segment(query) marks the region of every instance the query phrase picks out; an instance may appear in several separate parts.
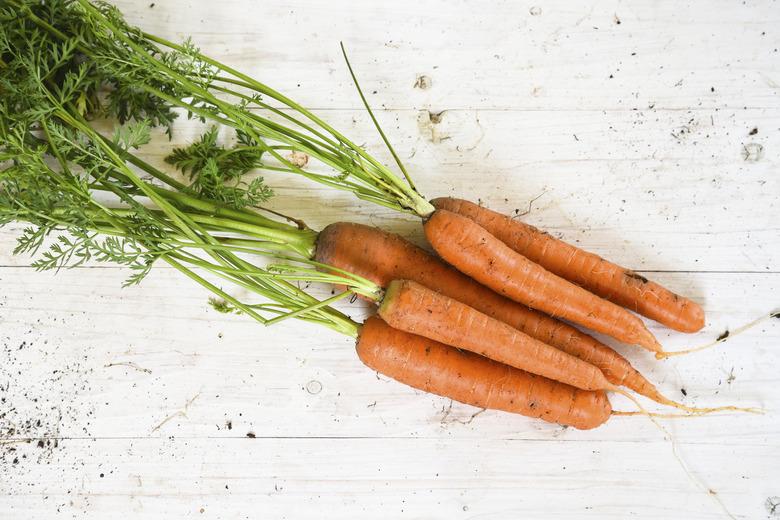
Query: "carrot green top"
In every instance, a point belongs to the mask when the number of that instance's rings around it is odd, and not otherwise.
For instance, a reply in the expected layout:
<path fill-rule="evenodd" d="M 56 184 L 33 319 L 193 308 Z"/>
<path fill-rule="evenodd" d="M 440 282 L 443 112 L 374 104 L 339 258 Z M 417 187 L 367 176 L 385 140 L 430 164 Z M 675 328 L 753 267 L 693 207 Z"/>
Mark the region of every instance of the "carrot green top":
<path fill-rule="evenodd" d="M 366 279 L 339 270 L 318 271 L 321 265 L 312 260 L 317 233 L 294 220 L 282 221 L 254 209 L 272 194 L 261 178 L 244 183 L 243 174 L 263 163 L 265 154 L 280 158 L 284 149 L 306 149 L 315 140 L 324 157 L 344 161 L 344 156 L 319 146 L 329 140 L 325 135 L 305 138 L 247 110 L 250 103 L 263 103 L 257 95 L 238 107 L 222 101 L 205 88 L 221 84 L 218 70 L 197 57 L 197 52 L 188 46 L 165 54 L 136 30 L 126 26 L 115 7 L 72 0 L 33 1 L 7 0 L 0 11 L 0 226 L 17 220 L 30 224 L 19 237 L 15 253 L 41 253 L 33 265 L 42 270 L 76 266 L 88 261 L 115 262 L 131 269 L 127 284 L 139 283 L 157 262 L 165 262 L 213 292 L 217 309 L 242 312 L 267 325 L 293 316 L 323 325 L 355 337 L 359 326 L 328 304 L 357 293 L 376 298 L 380 288 Z M 227 149 L 217 144 L 213 130 L 191 146 L 173 151 L 169 159 L 191 182 L 170 176 L 135 155 L 134 150 L 150 141 L 152 127 L 171 125 L 177 105 L 204 119 L 235 122 L 239 144 Z M 346 291 L 322 302 L 298 287 L 298 281 L 333 283 L 346 286 Z M 98 115 L 119 119 L 112 136 L 100 134 L 88 121 Z M 263 299 L 258 304 L 232 296 L 218 284 L 225 281 Z"/>
<path fill-rule="evenodd" d="M 82 113 L 107 113 L 119 117 L 120 121 L 140 119 L 168 127 L 176 116 L 175 108 L 185 110 L 188 116 L 233 128 L 242 144 L 241 154 L 254 155 L 253 168 L 297 174 L 331 187 L 352 192 L 358 197 L 388 207 L 426 217 L 434 211 L 433 206 L 418 193 L 411 179 L 392 148 L 391 152 L 403 174 L 399 176 L 344 135 L 300 104 L 265 84 L 200 52 L 189 40 L 178 44 L 144 32 L 127 24 L 119 10 L 109 4 L 84 0 L 6 0 L 0 31 L 0 42 L 42 50 L 46 60 L 69 69 L 72 81 L 63 86 L 63 95 Z M 297 164 L 286 157 L 290 151 L 304 153 L 312 160 L 308 166 Z M 107 85 L 111 88 L 106 103 L 100 100 L 99 89 Z M 389 144 L 380 128 L 382 139 Z"/>

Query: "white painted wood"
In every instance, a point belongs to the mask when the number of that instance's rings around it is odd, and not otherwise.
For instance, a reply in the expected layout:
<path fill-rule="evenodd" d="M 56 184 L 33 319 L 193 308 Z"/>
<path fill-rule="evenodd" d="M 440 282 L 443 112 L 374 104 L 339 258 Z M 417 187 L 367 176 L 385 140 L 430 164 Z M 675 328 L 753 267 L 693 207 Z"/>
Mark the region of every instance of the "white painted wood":
<path fill-rule="evenodd" d="M 391 111 L 378 114 L 423 193 L 431 197 L 450 195 L 482 200 L 489 207 L 510 213 L 527 211 L 530 200 L 535 199 L 526 220 L 630 267 L 643 270 L 778 271 L 776 250 L 780 243 L 777 220 L 780 185 L 777 156 L 771 151 L 780 149 L 780 119 L 778 110 L 754 110 L 648 111 L 522 111 L 457 110 L 444 112 L 439 123 L 431 124 L 427 111 Z M 379 224 L 422 241 L 420 226 L 413 219 L 298 178 L 271 172 L 264 176 L 280 196 L 270 204 L 304 219 L 319 230 L 332 221 L 350 220 Z M 332 124 L 362 138 L 368 148 L 384 159 L 391 160 L 364 111 L 328 111 L 325 115 Z M 161 135 L 143 150 L 152 163 L 169 170 L 163 159 L 174 146 L 187 145 L 203 131 L 203 125 L 181 118 L 171 144 Z M 12 258 L 6 248 L 0 252 L 1 265 L 27 265 L 27 258 Z M 759 161 L 744 159 L 746 145 L 765 149 Z M 10 239 L 18 229 L 0 231 Z M 748 135 L 753 128 L 759 129 L 755 136 Z"/>
<path fill-rule="evenodd" d="M 528 108 L 548 110 L 595 108 L 642 109 L 650 105 L 684 110 L 717 107 L 778 107 L 778 45 L 776 28 L 780 20 L 776 2 L 768 0 L 747 3 L 699 0 L 684 2 L 572 2 L 496 1 L 487 6 L 467 1 L 417 1 L 332 3 L 312 1 L 270 2 L 222 1 L 216 11 L 210 3 L 191 0 L 159 2 L 121 2 L 132 19 L 161 34 L 180 39 L 189 34 L 203 48 L 292 93 L 311 106 L 333 108 L 360 107 L 345 70 L 337 42 L 343 39 L 373 104 L 393 108 Z M 419 74 L 431 78 L 429 90 L 412 89 Z"/>
<path fill-rule="evenodd" d="M 697 483 L 686 476 L 657 427 L 643 418 L 614 418 L 596 431 L 581 432 L 494 412 L 486 412 L 414 391 L 366 370 L 355 357 L 351 340 L 306 324 L 286 323 L 267 330 L 243 317 L 218 314 L 206 306 L 207 293 L 170 269 L 158 267 L 140 287 L 120 289 L 126 270 L 100 265 L 58 273 L 36 273 L 10 254 L 17 225 L 0 230 L 0 509 L 3 519 L 96 518 L 616 518 L 728 518 L 708 488 L 736 518 L 772 518 L 773 504 L 780 501 L 779 326 L 775 319 L 707 353 L 658 363 L 642 352 L 618 347 L 670 397 L 699 405 L 737 404 L 767 408 L 763 416 L 731 414 L 664 422 Z M 337 51 L 342 38 L 382 123 L 426 195 L 464 195 L 509 213 L 539 196 L 524 219 L 642 272 L 704 304 L 708 314 L 706 330 L 688 337 L 651 326 L 669 350 L 699 344 L 777 307 L 780 237 L 777 225 L 780 61 L 777 2 L 585 2 L 580 8 L 567 2 L 396 2 L 392 3 L 227 1 L 218 4 L 181 0 L 118 3 L 133 21 L 168 36 L 191 34 L 205 50 L 302 99 L 384 159 L 388 158 L 358 103 Z M 273 204 L 305 218 L 315 228 L 339 219 L 376 223 L 420 240 L 419 222 L 292 179 L 268 175 L 279 195 Z M 173 143 L 185 143 L 197 134 L 195 124 L 178 122 Z M 158 142 L 143 151 L 152 161 L 161 162 L 165 146 Z M 345 307 L 357 319 L 370 311 L 364 303 Z M 429 77 L 430 89 L 414 88 L 418 75 Z M 630 409 L 631 403 L 615 397 L 615 408 Z M 428 114 L 443 111 L 435 125 Z"/>

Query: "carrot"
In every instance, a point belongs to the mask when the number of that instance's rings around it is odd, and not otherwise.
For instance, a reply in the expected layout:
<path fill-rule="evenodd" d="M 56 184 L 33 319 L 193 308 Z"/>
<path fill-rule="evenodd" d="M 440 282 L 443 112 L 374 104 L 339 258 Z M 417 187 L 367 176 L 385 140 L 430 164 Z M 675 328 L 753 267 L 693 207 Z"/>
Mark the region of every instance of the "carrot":
<path fill-rule="evenodd" d="M 614 386 L 607 381 L 599 369 L 592 365 L 531 337 L 504 323 L 488 316 L 464 304 L 409 280 L 397 280 L 390 283 L 379 307 L 378 314 L 384 321 L 394 328 L 418 335 L 479 354 L 490 359 L 585 390 L 613 390 Z"/>
<path fill-rule="evenodd" d="M 535 339 L 504 323 L 488 316 L 464 304 L 410 280 L 394 280 L 388 286 L 377 313 L 388 324 L 397 329 L 475 353 L 503 364 L 584 390 L 593 391 L 612 391 L 623 395 L 636 404 L 642 414 L 651 416 L 633 396 L 609 382 L 598 368 L 588 363 Z M 671 401 L 659 395 L 659 402 L 695 413 L 708 413 L 720 411 L 739 411 L 753 413 L 763 413 L 760 409 L 725 406 L 710 408 L 694 408 Z"/>
<path fill-rule="evenodd" d="M 444 210 L 437 210 L 424 224 L 425 233 L 428 240 L 440 256 L 459 270 L 501 294 L 555 317 L 559 317 L 610 336 L 625 343 L 639 345 L 654 352 L 662 352 L 661 346 L 639 318 L 622 308 L 587 291 L 551 273 L 513 250 L 476 223 L 466 217 Z"/>
<path fill-rule="evenodd" d="M 339 222 L 328 226 L 320 232 L 317 239 L 315 260 L 365 278 L 385 288 L 395 279 L 412 280 L 461 302 L 514 327 L 532 337 L 596 366 L 612 385 L 626 387 L 657 402 L 695 413 L 738 410 L 733 407 L 705 408 L 688 407 L 667 398 L 619 353 L 590 336 L 567 324 L 500 295 L 475 281 L 399 235 L 361 224 Z"/>
<path fill-rule="evenodd" d="M 365 365 L 389 377 L 414 388 L 485 409 L 495 409 L 583 429 L 594 428 L 609 420 L 611 407 L 605 393 L 581 390 L 495 362 L 469 352 L 461 351 L 438 342 L 394 329 L 378 318 L 372 317 L 363 324 L 357 345 L 357 354 Z"/>
<path fill-rule="evenodd" d="M 610 383 L 624 386 L 638 393 L 663 404 L 673 403 L 659 392 L 654 385 L 632 366 L 626 358 L 594 338 L 567 324 L 500 295 L 446 264 L 438 258 L 400 236 L 374 227 L 352 223 L 340 222 L 329 225 L 319 233 L 315 259 L 319 262 L 362 276 L 383 287 L 395 279 L 413 280 L 427 287 L 466 304 L 535 338 L 598 367 Z"/>
<path fill-rule="evenodd" d="M 512 249 L 557 275 L 583 287 L 600 296 L 680 332 L 696 332 L 704 326 L 704 311 L 699 305 L 630 270 L 610 262 L 592 253 L 583 250 L 556 238 L 532 226 L 465 200 L 447 197 L 435 199 L 430 202 L 437 208 L 457 213 L 474 221 Z"/>

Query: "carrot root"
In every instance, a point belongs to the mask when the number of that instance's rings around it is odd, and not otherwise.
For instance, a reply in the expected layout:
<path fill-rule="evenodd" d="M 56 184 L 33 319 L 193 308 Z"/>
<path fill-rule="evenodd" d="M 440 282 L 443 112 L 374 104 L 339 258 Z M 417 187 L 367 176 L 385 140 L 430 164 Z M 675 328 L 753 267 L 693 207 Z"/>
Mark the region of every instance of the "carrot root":
<path fill-rule="evenodd" d="M 682 404 L 659 395 L 658 399 L 653 399 L 662 404 L 692 413 L 690 414 L 703 415 L 719 412 L 726 412 L 730 411 L 757 414 L 764 414 L 765 412 L 762 408 L 752 407 L 723 406 L 713 407 L 693 407 Z"/>
<path fill-rule="evenodd" d="M 462 272 L 504 296 L 542 311 L 554 317 L 563 318 L 628 344 L 635 344 L 654 352 L 662 352 L 661 346 L 639 317 L 620 306 L 602 298 L 577 285 L 550 272 L 514 250 L 471 219 L 445 210 L 437 210 L 424 224 L 424 231 L 430 244 L 442 258 Z"/>
<path fill-rule="evenodd" d="M 689 418 L 693 418 L 702 417 L 702 414 L 680 413 L 664 413 L 645 411 L 633 411 L 613 410 L 610 415 L 617 416 L 638 416 L 660 418 L 666 419 Z"/>
<path fill-rule="evenodd" d="M 598 367 L 536 339 L 501 321 L 491 317 L 465 304 L 410 280 L 394 280 L 388 286 L 377 314 L 392 327 L 481 355 L 492 360 L 588 391 L 608 389 L 612 387 Z"/>
<path fill-rule="evenodd" d="M 663 359 L 697 352 L 711 348 L 721 343 L 756 326 L 770 318 L 780 318 L 780 310 L 775 310 L 735 329 L 726 333 L 714 341 L 708 343 L 703 345 L 679 351 L 659 352 L 655 355 L 657 359 Z"/>
<path fill-rule="evenodd" d="M 451 347 L 438 342 L 392 328 L 378 317 L 371 317 L 364 322 L 356 347 L 359 359 L 370 368 L 411 387 L 484 409 L 495 409 L 583 429 L 595 428 L 610 419 L 611 406 L 605 392 L 585 391 L 513 368 L 478 355 Z"/>
<path fill-rule="evenodd" d="M 627 359 L 611 348 L 570 325 L 502 296 L 446 264 L 440 259 L 398 235 L 374 227 L 352 223 L 340 222 L 329 225 L 320 232 L 317 244 L 316 261 L 362 276 L 383 287 L 398 279 L 412 280 L 512 326 L 531 337 L 555 347 L 599 368 L 610 383 L 628 388 L 645 397 L 660 402 L 664 399 L 652 383 L 634 368 Z"/>
<path fill-rule="evenodd" d="M 451 211 L 467 217 L 486 229 L 512 249 L 555 274 L 585 288 L 593 293 L 681 332 L 696 332 L 704 326 L 704 311 L 699 305 L 632 271 L 556 238 L 543 231 L 523 222 L 465 200 L 450 198 L 439 198 L 431 201 L 436 208 Z"/>
<path fill-rule="evenodd" d="M 730 405 L 715 407 L 692 407 L 672 400 L 667 398 L 654 389 L 653 395 L 647 397 L 661 404 L 688 412 L 686 415 L 705 415 L 711 413 L 733 411 L 757 414 L 761 414 L 765 413 L 763 409 L 754 407 L 739 407 Z M 652 414 L 644 409 L 635 397 L 631 395 L 625 390 L 613 385 L 605 390 L 616 392 L 631 400 L 642 412 L 639 413 L 627 412 L 618 413 L 614 415 L 643 415 Z M 655 414 L 656 417 L 662 417 L 668 414 Z M 678 415 L 669 415 L 673 417 Z"/>

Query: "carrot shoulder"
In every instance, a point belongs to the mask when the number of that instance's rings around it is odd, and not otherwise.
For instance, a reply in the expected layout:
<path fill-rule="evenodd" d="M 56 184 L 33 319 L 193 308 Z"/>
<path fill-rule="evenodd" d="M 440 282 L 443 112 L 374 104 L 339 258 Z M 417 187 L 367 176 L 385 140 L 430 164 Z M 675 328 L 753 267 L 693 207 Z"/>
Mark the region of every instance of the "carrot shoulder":
<path fill-rule="evenodd" d="M 475 353 L 513 367 L 586 390 L 604 390 L 614 388 L 604 377 L 599 369 L 590 364 L 531 337 L 500 321 L 483 314 L 469 306 L 409 280 L 396 280 L 389 284 L 378 311 L 379 316 L 392 327 Z"/>
<path fill-rule="evenodd" d="M 488 315 L 512 326 L 534 338 L 597 366 L 611 384 L 625 386 L 656 401 L 660 396 L 656 388 L 630 364 L 628 360 L 613 349 L 572 326 L 500 295 L 446 264 L 440 259 L 397 234 L 366 225 L 344 222 L 329 224 L 318 236 L 315 260 L 366 278 L 385 288 L 394 279 L 409 279 L 466 304 Z"/>
<path fill-rule="evenodd" d="M 534 227 L 468 201 L 454 198 L 440 198 L 432 201 L 434 207 L 460 214 L 474 221 L 514 250 L 553 273 L 583 287 L 600 296 L 678 331 L 685 332 L 696 332 L 704 326 L 704 311 L 699 305 L 632 271 L 556 238 Z"/>
<path fill-rule="evenodd" d="M 662 351 L 661 346 L 639 318 L 625 309 L 598 296 L 552 273 L 516 252 L 469 218 L 444 210 L 437 210 L 426 222 L 424 226 L 426 237 L 440 256 L 459 270 L 499 293 L 555 317 L 563 318 L 590 329 L 610 336 L 624 343 L 639 345 L 654 352 Z"/>
<path fill-rule="evenodd" d="M 357 353 L 362 362 L 373 369 L 411 387 L 481 408 L 500 410 L 583 429 L 595 428 L 608 420 L 611 413 L 611 406 L 604 392 L 593 392 L 581 390 L 495 362 L 469 352 L 461 351 L 438 342 L 394 329 L 378 318 L 373 317 L 364 322 L 357 345 Z"/>

